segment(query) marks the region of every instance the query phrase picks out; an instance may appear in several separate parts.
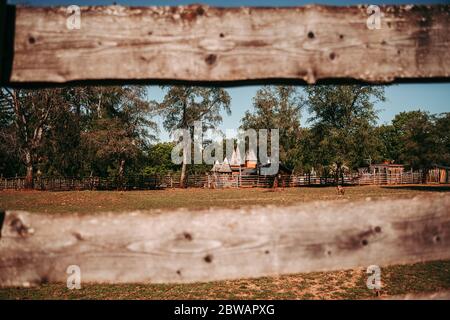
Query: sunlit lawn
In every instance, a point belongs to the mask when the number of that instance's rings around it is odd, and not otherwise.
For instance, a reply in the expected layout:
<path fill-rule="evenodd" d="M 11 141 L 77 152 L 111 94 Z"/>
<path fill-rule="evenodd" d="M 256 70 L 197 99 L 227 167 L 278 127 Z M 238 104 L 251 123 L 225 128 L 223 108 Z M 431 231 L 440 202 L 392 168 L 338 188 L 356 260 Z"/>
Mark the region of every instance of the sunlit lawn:
<path fill-rule="evenodd" d="M 353 200 L 387 198 L 410 198 L 420 194 L 427 194 L 432 191 L 439 192 L 450 192 L 450 186 L 436 185 L 424 186 L 416 185 L 394 187 L 393 186 L 379 187 L 375 186 L 347 187 L 344 196 L 338 196 L 334 187 L 309 187 L 278 189 L 227 189 L 221 190 L 199 189 L 175 189 L 144 191 L 84 191 L 62 192 L 30 191 L 0 191 L 0 208 L 8 210 L 25 210 L 33 212 L 46 213 L 89 213 L 105 211 L 121 211 L 186 208 L 197 209 L 204 209 L 213 207 L 230 208 L 258 205 L 288 205 L 306 201 L 329 200 L 338 200 L 342 201 Z"/>

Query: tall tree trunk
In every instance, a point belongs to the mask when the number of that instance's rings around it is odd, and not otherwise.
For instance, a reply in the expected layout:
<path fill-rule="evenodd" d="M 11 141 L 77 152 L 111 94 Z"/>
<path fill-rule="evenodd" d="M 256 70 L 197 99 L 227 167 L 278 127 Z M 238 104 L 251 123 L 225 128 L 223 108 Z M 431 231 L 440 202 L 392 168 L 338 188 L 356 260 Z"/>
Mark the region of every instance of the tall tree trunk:
<path fill-rule="evenodd" d="M 25 155 L 26 176 L 25 181 L 25 189 L 33 189 L 34 185 L 34 169 L 31 154 L 31 152 L 27 151 Z"/>
<path fill-rule="evenodd" d="M 183 158 L 182 169 L 180 179 L 180 188 L 186 188 L 187 186 L 186 180 L 187 162 L 187 152 L 184 147 L 183 150 Z M 186 111 L 187 113 L 187 94 L 186 96 L 185 94 L 183 103 L 182 124 L 182 128 L 186 130 L 187 129 L 189 128 L 186 117 L 187 116 Z M 190 145 L 186 147 L 190 148 L 192 146 Z M 183 143 L 187 143 L 184 141 L 183 139 Z"/>
<path fill-rule="evenodd" d="M 336 163 L 336 167 L 335 180 L 335 184 L 338 185 L 339 185 L 339 181 L 341 173 L 341 165 L 340 163 Z"/>
<path fill-rule="evenodd" d="M 125 160 L 123 159 L 121 159 L 119 163 L 118 178 L 119 176 L 119 189 L 123 190 L 124 178 Z"/>
<path fill-rule="evenodd" d="M 125 166 L 125 160 L 123 159 L 121 159 L 119 163 L 119 167 L 118 174 L 120 178 L 123 178 Z"/>
<path fill-rule="evenodd" d="M 185 157 L 185 155 L 183 155 L 183 161 L 181 174 L 180 179 L 180 186 L 181 188 L 185 188 L 187 187 L 186 178 L 187 178 L 186 173 L 187 169 L 187 165 Z"/>

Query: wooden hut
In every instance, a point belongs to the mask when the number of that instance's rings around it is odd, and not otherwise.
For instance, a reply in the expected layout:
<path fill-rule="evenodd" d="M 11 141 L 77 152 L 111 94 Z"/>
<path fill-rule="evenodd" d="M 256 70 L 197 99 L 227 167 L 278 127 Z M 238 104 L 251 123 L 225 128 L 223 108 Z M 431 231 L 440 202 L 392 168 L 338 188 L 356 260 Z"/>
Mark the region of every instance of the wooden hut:
<path fill-rule="evenodd" d="M 450 183 L 450 167 L 435 164 L 428 172 L 427 177 L 427 182 L 432 183 L 437 183 L 446 184 Z"/>
<path fill-rule="evenodd" d="M 402 175 L 404 171 L 404 165 L 400 164 L 395 164 L 388 162 L 377 164 L 371 164 L 369 168 L 369 172 L 373 175 L 373 177 L 379 180 L 378 183 L 381 184 L 387 183 L 388 184 L 397 184 L 402 182 Z"/>

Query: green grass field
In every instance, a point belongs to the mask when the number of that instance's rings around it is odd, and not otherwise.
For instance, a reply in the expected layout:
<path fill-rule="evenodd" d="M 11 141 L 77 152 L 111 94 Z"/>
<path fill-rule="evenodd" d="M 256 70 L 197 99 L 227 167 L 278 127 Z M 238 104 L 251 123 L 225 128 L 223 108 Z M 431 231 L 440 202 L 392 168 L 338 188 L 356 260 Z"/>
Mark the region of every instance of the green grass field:
<path fill-rule="evenodd" d="M 275 191 L 266 189 L 251 189 L 205 190 L 201 189 L 117 192 L 89 192 L 44 192 L 32 191 L 28 192 L 4 191 L 0 192 L 0 207 L 9 210 L 25 210 L 38 213 L 64 214 L 77 213 L 90 213 L 106 211 L 156 210 L 162 215 L 166 210 L 178 208 L 204 209 L 214 207 L 234 208 L 257 205 L 286 205 L 308 201 L 328 200 L 351 201 L 364 199 L 395 198 L 411 198 L 417 195 L 433 192 L 450 192 L 450 186 L 436 185 L 432 186 L 410 185 L 412 186 L 382 187 L 371 186 L 361 187 L 347 187 L 344 196 L 338 196 L 334 187 L 319 187 L 280 189 Z M 319 272 L 253 279 L 187 284 L 133 284 L 121 285 L 83 284 L 82 290 L 68 290 L 64 284 L 47 284 L 33 288 L 0 288 L 0 299 L 357 299 L 374 298 L 374 293 L 365 286 L 367 276 L 364 269 L 356 269 L 336 272 Z M 436 261 L 411 265 L 390 266 L 382 268 L 383 296 L 446 290 L 450 290 L 450 261 Z"/>
<path fill-rule="evenodd" d="M 8 210 L 25 210 L 30 212 L 63 214 L 70 213 L 89 213 L 109 211 L 119 212 L 121 211 L 188 208 L 193 209 L 206 209 L 214 207 L 229 208 L 238 208 L 246 206 L 263 205 L 287 205 L 309 201 L 328 200 L 337 200 L 342 201 L 387 198 L 411 198 L 417 195 L 432 192 L 450 192 L 450 185 L 409 185 L 407 186 L 364 186 L 346 187 L 344 196 L 338 196 L 334 187 L 312 187 L 279 189 L 275 190 L 269 189 L 227 189 L 221 190 L 199 189 L 177 189 L 142 191 L 128 191 L 124 192 L 110 191 L 84 191 L 62 192 L 28 191 L 0 191 L 0 208 Z"/>

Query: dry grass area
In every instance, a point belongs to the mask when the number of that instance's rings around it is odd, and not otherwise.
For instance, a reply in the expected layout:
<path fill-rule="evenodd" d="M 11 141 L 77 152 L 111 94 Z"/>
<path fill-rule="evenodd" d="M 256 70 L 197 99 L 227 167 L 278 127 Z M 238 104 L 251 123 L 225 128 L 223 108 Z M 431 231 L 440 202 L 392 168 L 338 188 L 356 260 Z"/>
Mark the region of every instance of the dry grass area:
<path fill-rule="evenodd" d="M 188 208 L 193 209 L 203 209 L 215 207 L 226 208 L 236 208 L 255 205 L 288 205 L 300 202 L 323 200 L 338 200 L 345 201 L 352 200 L 388 198 L 411 198 L 417 195 L 432 192 L 450 192 L 450 185 L 408 185 L 406 186 L 357 186 L 345 188 L 345 195 L 338 196 L 334 187 L 309 187 L 278 189 L 231 189 L 218 190 L 202 189 L 175 189 L 144 191 L 128 191 L 124 192 L 110 191 L 84 191 L 62 192 L 28 191 L 0 191 L 0 208 L 8 210 L 24 210 L 33 212 L 61 214 L 66 213 L 89 213 L 107 211 L 117 212 L 121 211 Z"/>
<path fill-rule="evenodd" d="M 347 187 L 344 196 L 338 196 L 334 187 L 312 187 L 281 189 L 275 191 L 266 189 L 247 189 L 207 190 L 201 189 L 117 192 L 97 191 L 69 192 L 44 192 L 32 191 L 28 192 L 4 191 L 0 192 L 0 208 L 57 214 L 88 213 L 107 211 L 152 210 L 165 210 L 178 208 L 203 209 L 214 207 L 236 208 L 254 205 L 287 205 L 305 201 L 330 200 L 350 201 L 363 199 L 398 198 L 409 198 L 432 192 L 450 192 L 450 185 L 410 185 L 406 186 L 384 186 Z M 68 290 L 64 284 L 47 284 L 34 288 L 8 288 L 0 289 L 0 299 L 357 299 L 374 298 L 374 293 L 366 287 L 367 275 L 363 269 L 333 272 L 320 272 L 253 279 L 187 284 L 129 284 L 123 285 L 83 284 L 82 290 Z M 391 266 L 382 268 L 383 296 L 445 290 L 450 290 L 450 261 L 438 261 L 408 265 Z"/>
<path fill-rule="evenodd" d="M 68 290 L 64 284 L 48 284 L 34 288 L 14 288 L 0 289 L 0 299 L 366 299 L 375 298 L 374 292 L 366 288 L 367 275 L 363 269 L 336 272 L 316 272 L 312 273 L 253 279 L 187 284 L 134 284 L 118 285 L 92 284 L 82 285 L 81 290 Z M 438 261 L 418 264 L 394 266 L 382 268 L 382 297 L 410 293 L 434 292 L 444 290 L 450 290 L 450 261 Z"/>

